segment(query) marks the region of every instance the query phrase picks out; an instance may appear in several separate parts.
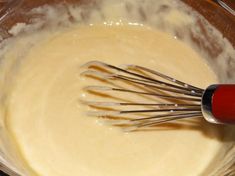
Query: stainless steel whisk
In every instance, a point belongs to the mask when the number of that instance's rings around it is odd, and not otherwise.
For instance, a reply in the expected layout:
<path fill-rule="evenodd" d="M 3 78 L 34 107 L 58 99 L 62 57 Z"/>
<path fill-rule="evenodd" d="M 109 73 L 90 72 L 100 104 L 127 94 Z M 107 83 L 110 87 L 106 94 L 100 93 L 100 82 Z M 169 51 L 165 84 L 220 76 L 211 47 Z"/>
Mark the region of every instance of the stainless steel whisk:
<path fill-rule="evenodd" d="M 125 101 L 121 102 L 107 102 L 85 101 L 86 104 L 92 107 L 97 107 L 96 111 L 88 113 L 91 115 L 102 117 L 107 119 L 111 119 L 111 124 L 124 127 L 130 131 L 145 127 L 152 127 L 164 123 L 182 119 L 188 119 L 194 117 L 204 117 L 209 122 L 219 124 L 235 124 L 235 85 L 211 85 L 207 88 L 205 90 L 183 82 L 148 68 L 136 65 L 126 65 L 118 67 L 98 61 L 91 61 L 83 66 L 86 70 L 80 74 L 84 76 L 110 82 L 120 81 L 126 84 L 131 84 L 126 88 L 117 86 L 112 83 L 112 87 L 102 86 L 88 86 L 84 89 L 89 92 L 103 95 L 111 91 L 111 94 L 119 96 L 120 93 L 125 93 L 126 100 L 131 93 L 140 96 L 156 97 L 166 102 L 163 103 L 145 102 L 138 101 L 134 102 Z M 115 107 L 125 107 L 125 110 L 120 110 L 112 109 Z"/>

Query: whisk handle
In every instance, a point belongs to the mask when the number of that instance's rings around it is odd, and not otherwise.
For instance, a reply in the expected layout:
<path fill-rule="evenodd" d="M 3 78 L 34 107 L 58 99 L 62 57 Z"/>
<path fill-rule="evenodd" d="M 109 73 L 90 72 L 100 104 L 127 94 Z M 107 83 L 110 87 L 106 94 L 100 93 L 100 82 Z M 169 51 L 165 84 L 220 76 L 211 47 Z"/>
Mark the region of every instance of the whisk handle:
<path fill-rule="evenodd" d="M 223 84 L 221 85 L 212 85 L 210 86 L 206 89 L 202 98 L 202 111 L 205 118 L 207 120 L 210 122 L 215 123 L 235 124 L 235 85 L 229 84 Z"/>

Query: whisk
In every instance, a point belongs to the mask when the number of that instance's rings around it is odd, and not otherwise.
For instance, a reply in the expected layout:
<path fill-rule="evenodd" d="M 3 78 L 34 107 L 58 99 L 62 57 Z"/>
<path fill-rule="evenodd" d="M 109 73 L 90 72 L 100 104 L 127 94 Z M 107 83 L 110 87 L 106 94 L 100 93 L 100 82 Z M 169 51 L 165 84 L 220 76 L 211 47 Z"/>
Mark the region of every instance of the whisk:
<path fill-rule="evenodd" d="M 205 90 L 173 78 L 154 70 L 142 66 L 134 65 L 123 65 L 119 67 L 98 61 L 91 61 L 82 66 L 86 69 L 80 75 L 111 83 L 112 87 L 108 86 L 88 86 L 84 89 L 89 92 L 103 95 L 107 93 L 118 96 L 122 93 L 126 97 L 127 101 L 131 95 L 152 97 L 163 100 L 163 103 L 137 101 L 132 102 L 126 101 L 121 102 L 85 101 L 88 106 L 95 107 L 97 111 L 89 112 L 90 115 L 101 117 L 112 120 L 111 124 L 124 127 L 130 131 L 145 127 L 152 127 L 164 123 L 169 123 L 176 120 L 193 118 L 194 117 L 204 117 L 207 122 L 218 124 L 235 124 L 235 85 L 230 84 L 217 84 L 208 86 Z M 116 80 L 131 86 L 125 87 L 116 86 Z M 116 107 L 122 108 L 120 110 L 114 109 Z"/>

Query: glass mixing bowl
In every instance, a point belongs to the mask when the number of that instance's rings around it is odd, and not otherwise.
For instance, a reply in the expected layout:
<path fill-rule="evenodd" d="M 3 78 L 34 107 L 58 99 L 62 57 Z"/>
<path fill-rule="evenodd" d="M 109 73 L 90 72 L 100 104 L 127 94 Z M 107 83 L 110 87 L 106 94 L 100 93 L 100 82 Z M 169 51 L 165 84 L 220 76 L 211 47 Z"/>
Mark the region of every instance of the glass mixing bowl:
<path fill-rule="evenodd" d="M 196 25 L 201 34 L 200 36 L 196 35 L 192 32 L 190 33 L 190 39 L 197 48 L 207 53 L 208 57 L 206 58 L 213 69 L 218 76 L 221 82 L 231 83 L 235 83 L 235 55 L 224 58 L 219 58 L 219 56 L 224 49 L 223 44 L 218 42 L 216 37 L 210 33 L 210 28 L 208 28 L 208 22 L 218 29 L 224 37 L 230 41 L 233 47 L 235 47 L 235 13 L 233 9 L 235 9 L 235 2 L 231 0 L 222 1 L 208 0 L 181 0 L 186 4 L 192 8 L 192 13 L 200 13 L 203 17 L 197 19 Z M 94 7 L 101 1 L 97 0 L 23 0 L 0 0 L 0 40 L 2 45 L 7 39 L 13 37 L 11 32 L 9 32 L 15 24 L 34 24 L 38 18 L 43 19 L 44 15 L 41 11 L 33 14 L 29 12 L 36 7 L 48 4 L 54 6 L 60 6 L 61 10 L 67 11 L 66 10 L 67 5 L 72 4 L 80 6 L 87 4 L 90 6 Z M 209 168 L 206 175 L 225 176 L 235 176 L 235 130 L 231 127 L 226 127 L 225 130 L 229 131 L 231 135 L 224 139 L 223 138 L 224 148 L 221 152 L 218 160 Z M 0 159 L 1 163 L 0 169 L 12 176 L 23 175 L 25 169 L 21 167 L 15 162 L 10 151 L 11 146 L 5 133 L 1 131 L 0 137 Z M 176 34 L 179 38 L 183 38 L 183 33 L 178 31 Z M 44 23 L 39 28 L 45 28 L 50 23 Z M 221 61 L 222 59 L 226 66 L 221 67 Z M 4 132 L 4 125 L 0 125 L 0 129 Z M 2 113 L 0 119 L 4 119 Z M 67 20 L 73 21 L 72 17 Z M 184 29 L 189 31 L 192 29 Z"/>

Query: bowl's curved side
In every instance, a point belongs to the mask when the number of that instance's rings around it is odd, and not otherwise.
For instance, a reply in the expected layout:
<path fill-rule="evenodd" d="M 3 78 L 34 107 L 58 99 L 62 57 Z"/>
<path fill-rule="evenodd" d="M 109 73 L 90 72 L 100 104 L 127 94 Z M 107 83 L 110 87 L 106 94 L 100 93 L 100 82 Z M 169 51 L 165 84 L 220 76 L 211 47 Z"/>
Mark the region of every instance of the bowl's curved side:
<path fill-rule="evenodd" d="M 11 27 L 17 23 L 24 22 L 29 22 L 30 17 L 27 16 L 26 12 L 33 8 L 43 5 L 50 4 L 56 4 L 61 3 L 65 4 L 72 3 L 81 4 L 85 3 L 89 3 L 93 0 L 35 0 L 33 1 L 29 0 L 11 0 L 6 3 L 0 3 L 0 30 L 5 38 L 11 36 L 7 32 Z M 235 48 L 235 29 L 235 15 L 230 12 L 218 3 L 219 0 L 181 0 L 193 8 L 206 18 L 209 22 L 219 30 L 233 45 Z M 230 8 L 235 10 L 235 2 L 230 0 L 223 0 Z"/>
<path fill-rule="evenodd" d="M 219 4 L 218 1 L 214 0 L 196 0 L 198 1 L 192 0 L 181 0 L 193 8 L 206 18 L 209 22 L 219 30 L 223 35 L 225 37 L 232 43 L 235 48 L 235 15 L 230 12 L 224 7 Z M 224 1 L 227 5 L 229 7 L 234 10 L 235 10 L 235 2 L 233 1 Z"/>

